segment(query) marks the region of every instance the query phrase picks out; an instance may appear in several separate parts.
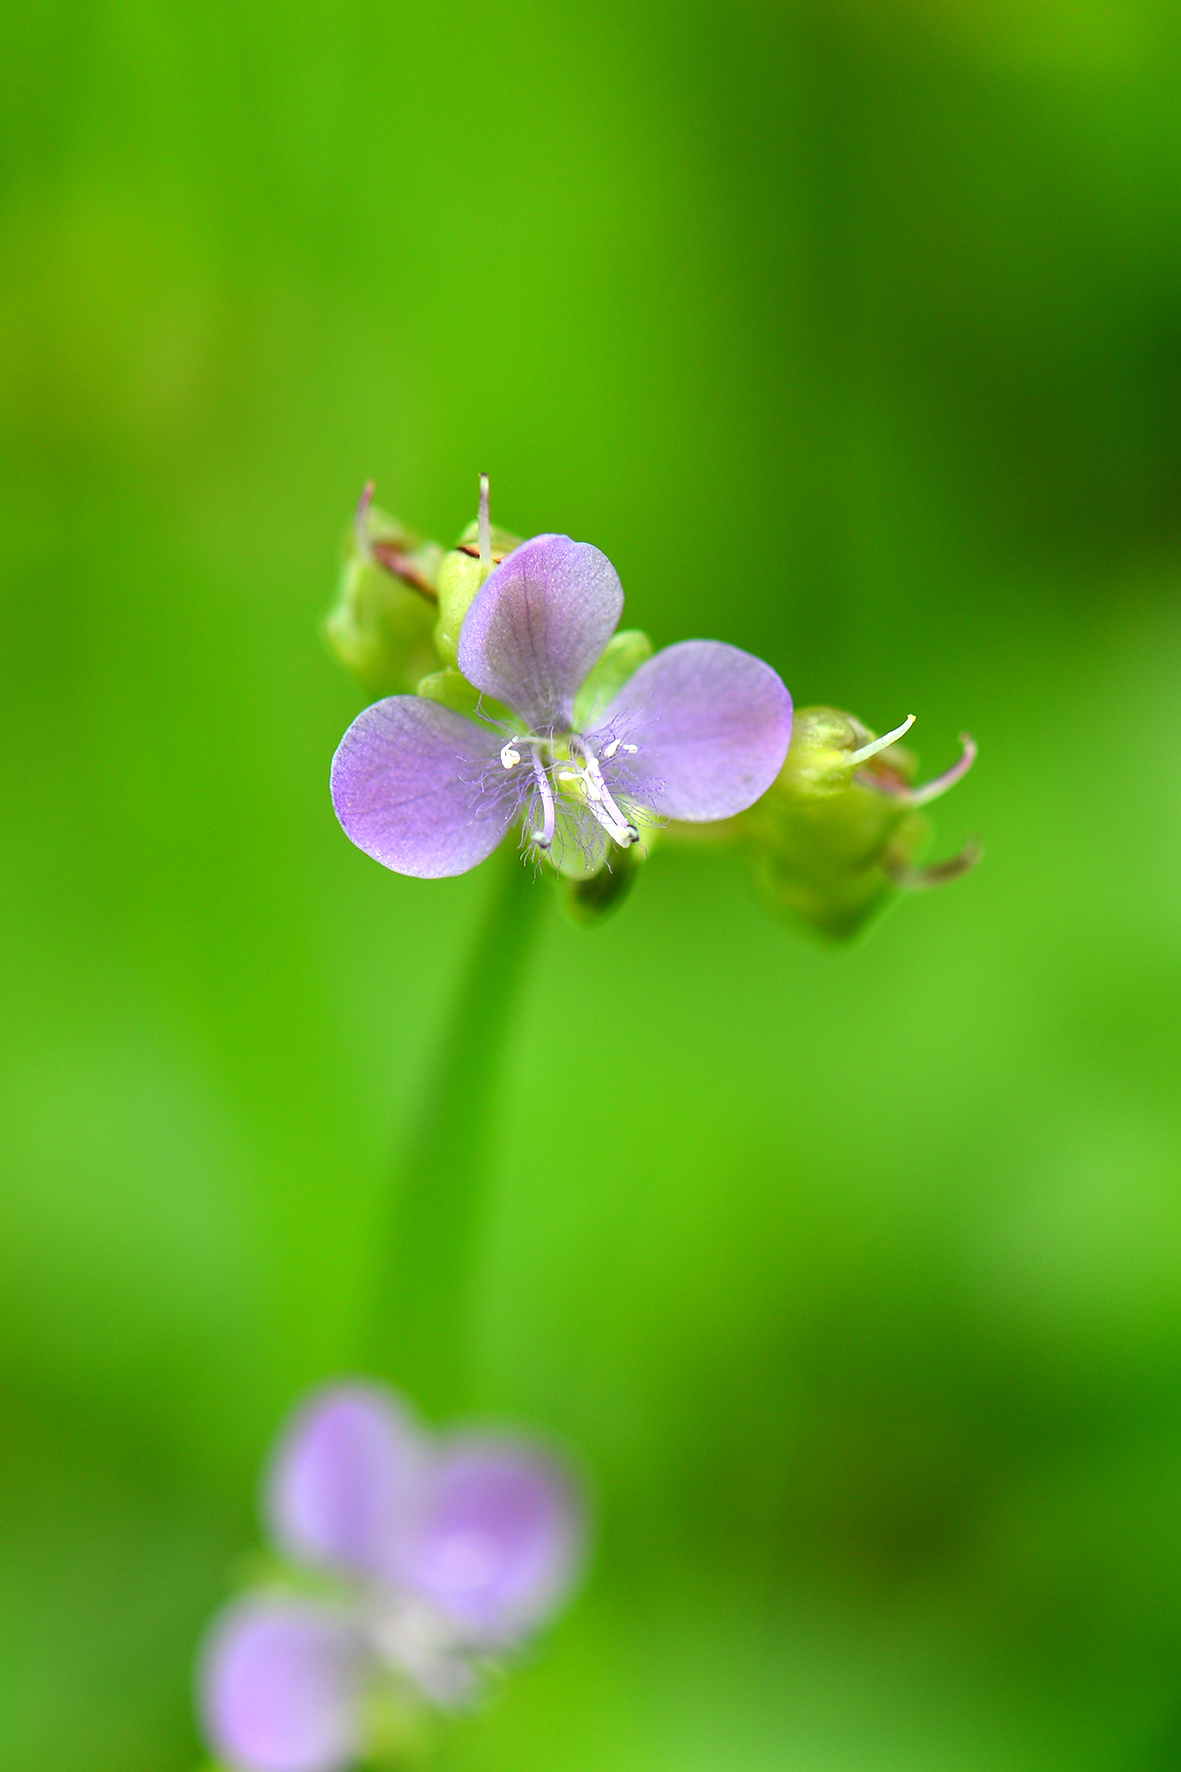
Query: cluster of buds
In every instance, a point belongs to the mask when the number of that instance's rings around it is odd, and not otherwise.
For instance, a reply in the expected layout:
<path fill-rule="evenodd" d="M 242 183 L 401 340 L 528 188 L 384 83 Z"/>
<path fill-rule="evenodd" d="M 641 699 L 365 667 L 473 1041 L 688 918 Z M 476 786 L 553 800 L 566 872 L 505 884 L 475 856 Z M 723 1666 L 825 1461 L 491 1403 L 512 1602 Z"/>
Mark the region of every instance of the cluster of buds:
<path fill-rule="evenodd" d="M 976 755 L 966 736 L 960 760 L 938 780 L 915 787 L 915 759 L 898 745 L 913 720 L 878 739 L 853 716 L 822 707 L 793 712 L 789 693 L 771 666 L 732 646 L 709 640 L 683 641 L 656 653 L 638 630 L 617 630 L 624 596 L 612 564 L 596 547 L 555 534 L 522 541 L 490 523 L 487 476 L 481 476 L 479 515 L 449 552 L 374 509 L 367 486 L 354 523 L 340 599 L 326 626 L 330 644 L 368 689 L 384 695 L 350 726 L 333 761 L 332 792 L 337 816 L 352 842 L 393 871 L 430 879 L 470 870 L 513 832 L 526 856 L 556 874 L 574 920 L 591 925 L 617 907 L 661 834 L 735 843 L 745 851 L 768 902 L 835 939 L 851 936 L 892 894 L 949 880 L 974 864 L 974 846 L 936 868 L 915 866 L 929 831 L 918 809 L 955 784 Z"/>
<path fill-rule="evenodd" d="M 376 486 L 371 480 L 364 487 L 346 537 L 337 601 L 325 624 L 326 639 L 339 660 L 369 692 L 381 696 L 421 692 L 448 704 L 453 696 L 460 708 L 474 707 L 476 697 L 455 671 L 459 630 L 471 600 L 494 567 L 519 545 L 522 539 L 492 526 L 488 519 L 487 476 L 483 476 L 480 516 L 466 527 L 452 550 L 426 539 L 372 503 Z"/>

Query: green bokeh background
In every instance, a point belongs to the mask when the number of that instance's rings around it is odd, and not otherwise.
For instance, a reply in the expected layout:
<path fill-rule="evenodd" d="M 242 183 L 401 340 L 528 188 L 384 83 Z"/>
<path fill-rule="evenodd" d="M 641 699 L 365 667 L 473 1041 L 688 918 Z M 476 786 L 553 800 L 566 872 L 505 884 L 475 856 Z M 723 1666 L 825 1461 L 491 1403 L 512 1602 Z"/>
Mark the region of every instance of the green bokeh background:
<path fill-rule="evenodd" d="M 255 1470 L 300 1389 L 355 1364 L 389 1177 L 488 888 L 486 874 L 431 885 L 392 877 L 346 844 L 326 799 L 327 760 L 361 700 L 320 644 L 343 520 L 370 473 L 384 505 L 447 541 L 472 514 L 476 470 L 493 472 L 494 515 L 521 533 L 559 528 L 605 548 L 656 643 L 711 634 L 767 656 L 804 701 L 835 701 L 881 730 L 913 710 L 926 769 L 946 766 L 967 726 L 983 760 L 940 811 L 939 854 L 980 832 L 987 861 L 968 881 L 900 905 L 853 952 L 829 952 L 763 913 L 735 857 L 661 852 L 619 919 L 591 935 L 549 920 L 512 1044 L 479 1302 L 481 1406 L 564 1438 L 595 1476 L 600 1544 L 587 1590 L 537 1658 L 451 1745 L 460 1772 L 1162 1772 L 1181 1765 L 1181 606 L 1181 13 L 1165 0 L 703 0 L 478 6 L 471 0 L 44 0 L 4 9 L 0 311 L 3 693 L 0 1291 L 0 1766 L 13 1772 L 192 1772 L 200 1757 L 188 1700 L 193 1646 L 255 1537 Z"/>

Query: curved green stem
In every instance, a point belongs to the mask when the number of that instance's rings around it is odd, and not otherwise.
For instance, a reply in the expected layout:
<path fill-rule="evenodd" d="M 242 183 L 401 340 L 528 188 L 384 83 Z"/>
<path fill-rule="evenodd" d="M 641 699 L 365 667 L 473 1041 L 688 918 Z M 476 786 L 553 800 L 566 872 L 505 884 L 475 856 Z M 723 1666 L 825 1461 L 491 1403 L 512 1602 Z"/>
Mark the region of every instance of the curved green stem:
<path fill-rule="evenodd" d="M 401 1173 L 388 1256 L 381 1271 L 375 1323 L 377 1365 L 430 1414 L 453 1410 L 467 1401 L 472 1281 L 511 1025 L 542 911 L 551 894 L 509 842 L 493 859 L 494 878 L 484 920 L 445 1025 L 436 1061 L 425 1085 L 407 1158 Z"/>

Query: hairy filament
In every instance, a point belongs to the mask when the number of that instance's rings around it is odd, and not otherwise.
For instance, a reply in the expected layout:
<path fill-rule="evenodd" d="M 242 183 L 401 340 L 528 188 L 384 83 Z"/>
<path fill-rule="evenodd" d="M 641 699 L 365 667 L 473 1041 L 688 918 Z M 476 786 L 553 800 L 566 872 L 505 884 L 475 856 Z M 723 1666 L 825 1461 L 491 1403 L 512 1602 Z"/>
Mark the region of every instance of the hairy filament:
<path fill-rule="evenodd" d="M 529 832 L 531 841 L 540 848 L 548 850 L 552 844 L 555 831 L 555 808 L 552 788 L 546 771 L 541 761 L 537 747 L 532 746 L 531 754 L 534 776 L 543 806 L 543 828 Z"/>
<path fill-rule="evenodd" d="M 608 789 L 596 756 L 587 743 L 580 736 L 577 741 L 585 760 L 582 774 L 586 790 L 588 807 L 597 821 L 617 843 L 625 847 L 638 840 L 638 831 L 623 815 Z"/>

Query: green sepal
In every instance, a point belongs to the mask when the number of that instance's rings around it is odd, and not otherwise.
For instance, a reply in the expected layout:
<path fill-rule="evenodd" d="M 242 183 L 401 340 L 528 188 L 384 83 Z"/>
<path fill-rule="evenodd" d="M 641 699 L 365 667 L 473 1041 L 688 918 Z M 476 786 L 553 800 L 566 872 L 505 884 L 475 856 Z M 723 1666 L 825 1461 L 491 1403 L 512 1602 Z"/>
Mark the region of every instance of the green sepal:
<path fill-rule="evenodd" d="M 364 1750 L 358 1772 L 411 1772 L 411 1768 L 435 1765 L 442 1721 L 409 1681 L 391 1670 L 369 1689 L 363 1704 L 363 1728 Z"/>
<path fill-rule="evenodd" d="M 639 666 L 652 656 L 653 648 L 648 636 L 639 630 L 621 630 L 613 636 L 576 696 L 573 714 L 573 726 L 576 731 L 592 731 L 614 697 Z"/>
<path fill-rule="evenodd" d="M 437 617 L 436 587 L 444 550 L 436 543 L 425 541 L 398 520 L 364 502 L 348 532 L 337 601 L 325 624 L 325 638 L 340 662 L 375 696 L 410 692 L 420 677 L 440 664 L 432 636 Z"/>
<path fill-rule="evenodd" d="M 460 626 L 477 592 L 503 558 L 521 544 L 522 539 L 493 525 L 491 532 L 491 562 L 480 561 L 478 549 L 478 524 L 474 522 L 466 527 L 455 547 L 442 557 L 437 578 L 438 613 L 433 642 L 440 658 L 447 666 L 456 664 Z"/>
<path fill-rule="evenodd" d="M 595 927 L 613 914 L 621 905 L 631 889 L 642 861 L 636 844 L 624 849 L 612 841 L 604 863 L 593 873 L 575 877 L 563 873 L 561 880 L 562 903 L 567 916 L 580 927 Z"/>
<path fill-rule="evenodd" d="M 456 667 L 448 666 L 421 679 L 416 686 L 415 693 L 473 719 L 482 717 L 487 720 L 511 723 L 512 715 L 502 704 L 483 694 L 464 677 Z"/>

